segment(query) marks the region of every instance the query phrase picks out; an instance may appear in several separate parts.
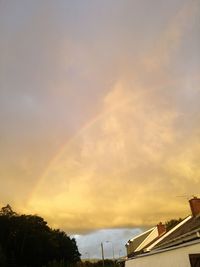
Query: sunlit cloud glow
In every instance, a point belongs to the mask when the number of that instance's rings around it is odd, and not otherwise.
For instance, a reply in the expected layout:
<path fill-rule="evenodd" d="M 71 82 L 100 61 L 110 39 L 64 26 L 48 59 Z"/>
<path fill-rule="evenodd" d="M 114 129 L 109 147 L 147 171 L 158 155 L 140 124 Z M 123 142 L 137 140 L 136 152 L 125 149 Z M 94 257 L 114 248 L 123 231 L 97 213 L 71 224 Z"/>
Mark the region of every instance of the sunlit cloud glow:
<path fill-rule="evenodd" d="M 57 7 L 52 2 L 48 9 L 39 9 L 40 5 L 37 0 L 33 10 L 32 21 L 27 16 L 28 26 L 16 25 L 17 30 L 13 28 L 12 38 L 5 35 L 11 22 L 4 19 L 5 23 L 1 28 L 3 41 L 0 47 L 4 63 L 0 63 L 2 92 L 2 136 L 5 141 L 1 143 L 1 176 L 6 178 L 1 180 L 2 204 L 9 201 L 20 211 L 42 214 L 54 227 L 60 227 L 72 233 L 83 233 L 104 228 L 141 227 L 149 226 L 175 217 L 184 216 L 189 213 L 188 202 L 176 196 L 199 194 L 200 176 L 199 164 L 200 152 L 200 104 L 198 47 L 200 38 L 197 37 L 199 16 L 198 1 L 169 1 L 168 8 L 161 5 L 155 8 L 156 1 L 152 1 L 149 22 L 143 13 L 148 1 L 143 1 L 139 4 L 126 0 L 124 6 L 117 1 L 111 14 L 105 10 L 112 7 L 104 1 L 100 4 L 81 4 L 81 12 L 77 6 L 58 1 Z M 144 26 L 139 26 L 140 18 L 129 13 L 130 6 L 142 13 Z M 76 17 L 76 24 L 72 24 L 74 18 L 64 16 L 68 7 Z M 100 16 L 95 17 L 98 8 L 105 17 L 103 22 Z M 12 13 L 11 6 L 5 4 L 5 12 Z M 151 22 L 156 25 L 154 29 L 147 28 Z M 18 33 L 20 29 L 23 42 L 19 40 Z M 159 12 L 158 19 L 160 24 L 153 20 Z M 115 26 L 119 27 L 119 32 L 115 33 Z M 27 3 L 26 7 L 30 14 L 30 8 Z M 119 24 L 118 15 L 122 17 Z M 53 26 L 49 28 L 48 22 Z"/>

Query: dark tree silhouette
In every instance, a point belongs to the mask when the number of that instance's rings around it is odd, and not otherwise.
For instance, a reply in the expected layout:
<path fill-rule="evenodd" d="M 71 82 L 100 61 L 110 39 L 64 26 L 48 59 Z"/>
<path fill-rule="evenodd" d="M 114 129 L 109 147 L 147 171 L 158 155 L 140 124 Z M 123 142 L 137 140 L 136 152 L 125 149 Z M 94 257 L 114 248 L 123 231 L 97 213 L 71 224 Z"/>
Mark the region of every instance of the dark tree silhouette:
<path fill-rule="evenodd" d="M 8 205 L 0 210 L 0 266 L 11 267 L 41 267 L 54 262 L 55 264 L 61 262 L 64 267 L 67 264 L 72 264 L 80 261 L 80 254 L 76 242 L 74 238 L 71 239 L 65 232 L 58 230 L 51 229 L 44 220 L 44 219 L 36 215 L 19 215 L 12 211 L 11 207 Z"/>
<path fill-rule="evenodd" d="M 0 211 L 0 215 L 11 216 L 17 215 L 18 214 L 14 212 L 9 204 L 7 204 L 4 208 L 3 206 L 1 210 Z"/>
<path fill-rule="evenodd" d="M 1 267 L 5 267 L 6 265 L 6 258 L 0 245 L 0 265 Z"/>
<path fill-rule="evenodd" d="M 104 264 L 102 260 L 99 260 L 95 262 L 87 261 L 85 261 L 81 263 L 81 267 L 101 267 L 105 266 L 106 267 L 110 267 L 117 266 L 115 261 L 109 259 L 105 259 L 104 262 Z"/>
<path fill-rule="evenodd" d="M 172 219 L 168 221 L 165 223 L 166 227 L 166 230 L 169 231 L 171 229 L 183 220 L 184 219 L 181 218 L 177 219 Z"/>

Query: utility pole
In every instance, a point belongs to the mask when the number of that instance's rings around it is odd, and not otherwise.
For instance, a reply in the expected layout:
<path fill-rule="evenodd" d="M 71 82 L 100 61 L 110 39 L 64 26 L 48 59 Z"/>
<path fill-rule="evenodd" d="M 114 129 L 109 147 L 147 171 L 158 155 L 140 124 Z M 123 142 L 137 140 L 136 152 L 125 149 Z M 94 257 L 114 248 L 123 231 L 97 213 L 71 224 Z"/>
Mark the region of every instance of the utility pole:
<path fill-rule="evenodd" d="M 104 267 L 104 256 L 103 243 L 101 241 L 101 245 L 102 259 L 103 267 Z"/>

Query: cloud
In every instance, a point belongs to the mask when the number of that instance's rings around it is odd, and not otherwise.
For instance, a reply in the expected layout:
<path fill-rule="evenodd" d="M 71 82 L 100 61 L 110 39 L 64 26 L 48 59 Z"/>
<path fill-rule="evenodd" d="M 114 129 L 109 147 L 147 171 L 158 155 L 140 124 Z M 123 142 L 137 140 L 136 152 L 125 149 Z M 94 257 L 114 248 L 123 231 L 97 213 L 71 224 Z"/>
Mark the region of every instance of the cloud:
<path fill-rule="evenodd" d="M 10 188 L 2 192 L 2 201 L 11 201 L 20 211 L 38 213 L 46 218 L 52 226 L 62 228 L 71 233 L 84 233 L 103 228 L 140 227 L 155 224 L 159 221 L 186 215 L 189 211 L 187 203 L 176 197 L 178 195 L 194 195 L 199 184 L 199 114 L 199 66 L 196 59 L 198 50 L 191 51 L 190 46 L 200 42 L 196 38 L 198 30 L 198 2 L 194 1 L 181 7 L 179 1 L 168 6 L 163 16 L 155 16 L 166 7 L 150 5 L 150 20 L 148 24 L 143 2 L 138 8 L 144 21 L 142 24 L 140 15 L 132 16 L 133 8 L 127 9 L 129 1 L 122 7 L 119 3 L 114 6 L 112 15 L 102 6 L 101 13 L 106 16 L 103 21 L 98 14 L 98 5 L 84 6 L 82 11 L 75 4 L 66 7 L 62 1 L 54 7 L 50 5 L 48 10 L 37 4 L 30 9 L 32 13 L 27 16 L 26 9 L 17 11 L 27 23 L 16 19 L 18 24 L 13 28 L 13 24 L 5 18 L 6 23 L 1 27 L 3 39 L 1 47 L 3 58 L 1 82 L 2 136 L 6 141 L 1 143 L 1 175 L 7 179 L 1 179 L 1 188 Z M 66 16 L 65 12 L 69 8 L 77 19 L 74 26 L 74 16 Z M 151 21 L 156 30 L 150 29 Z M 12 30 L 10 37 L 5 34 Z M 119 31 L 114 28 L 117 24 Z"/>
<path fill-rule="evenodd" d="M 129 90 L 127 86 L 117 85 L 105 99 L 105 103 L 103 115 L 98 120 L 83 131 L 64 149 L 62 153 L 48 169 L 32 198 L 29 203 L 30 210 L 38 210 L 56 224 L 61 225 L 71 231 L 79 231 L 112 227 L 132 227 L 156 224 L 160 219 L 165 220 L 187 214 L 187 203 L 182 203 L 175 197 L 186 193 L 191 195 L 199 184 L 198 162 L 194 166 L 194 159 L 198 159 L 200 151 L 195 133 L 191 133 L 190 140 L 185 141 L 185 137 L 175 126 L 182 122 L 182 116 L 176 111 L 159 107 L 159 112 L 148 91 L 135 93 Z M 56 218 L 52 214 L 57 214 Z"/>

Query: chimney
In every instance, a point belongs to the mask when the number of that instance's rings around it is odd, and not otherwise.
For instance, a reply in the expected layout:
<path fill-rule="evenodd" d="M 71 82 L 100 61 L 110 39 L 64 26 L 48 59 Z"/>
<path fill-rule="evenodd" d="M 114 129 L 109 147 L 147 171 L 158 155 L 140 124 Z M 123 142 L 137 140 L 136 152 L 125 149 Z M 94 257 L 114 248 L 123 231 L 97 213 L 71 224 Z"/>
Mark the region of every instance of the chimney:
<path fill-rule="evenodd" d="M 161 222 L 158 224 L 157 225 L 158 235 L 160 236 L 166 232 L 166 228 L 164 224 Z"/>
<path fill-rule="evenodd" d="M 195 216 L 200 215 L 200 198 L 194 197 L 193 198 L 189 200 L 191 210 L 193 217 L 197 217 Z"/>

